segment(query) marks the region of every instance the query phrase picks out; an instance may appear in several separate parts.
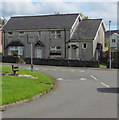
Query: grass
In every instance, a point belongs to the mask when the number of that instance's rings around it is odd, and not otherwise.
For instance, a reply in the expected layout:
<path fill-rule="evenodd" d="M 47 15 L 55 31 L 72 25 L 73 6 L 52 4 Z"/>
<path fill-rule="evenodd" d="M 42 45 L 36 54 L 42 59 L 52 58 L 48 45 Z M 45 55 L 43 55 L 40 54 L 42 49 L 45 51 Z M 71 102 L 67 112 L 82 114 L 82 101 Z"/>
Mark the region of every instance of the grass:
<path fill-rule="evenodd" d="M 51 84 L 55 83 L 54 82 L 54 80 L 52 78 L 45 74 L 40 72 L 35 71 L 31 72 L 31 71 L 26 69 L 20 68 L 19 74 L 31 75 L 38 78 L 36 78 L 36 79 L 24 77 L 12 76 L 8 76 L 6 75 L 2 76 L 2 82 L 1 81 L 0 85 L 2 84 L 2 102 L 0 102 L 0 105 L 3 105 L 12 103 L 22 100 L 26 99 L 31 98 L 34 96 L 47 90 L 50 88 L 52 88 Z M 12 73 L 11 66 L 6 66 L 0 66 L 0 68 L 1 68 L 2 67 L 2 69 L 0 69 L 0 70 L 0 72 L 5 73 Z"/>
<path fill-rule="evenodd" d="M 105 65 L 100 64 L 99 67 L 100 68 L 105 68 L 107 66 Z"/>

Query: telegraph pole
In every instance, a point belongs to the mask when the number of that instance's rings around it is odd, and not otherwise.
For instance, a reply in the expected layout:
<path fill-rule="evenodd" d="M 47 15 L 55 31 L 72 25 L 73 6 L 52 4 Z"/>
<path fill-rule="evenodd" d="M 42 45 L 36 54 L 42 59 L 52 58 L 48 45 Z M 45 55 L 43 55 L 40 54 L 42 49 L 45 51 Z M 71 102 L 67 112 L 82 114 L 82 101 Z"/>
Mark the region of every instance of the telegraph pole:
<path fill-rule="evenodd" d="M 31 65 L 31 71 L 33 71 L 33 49 L 34 37 L 33 35 L 29 35 L 28 38 L 28 44 L 30 44 L 30 51 L 31 61 L 30 59 Z"/>
<path fill-rule="evenodd" d="M 31 41 L 31 71 L 33 71 L 33 43 Z"/>
<path fill-rule="evenodd" d="M 111 22 L 110 20 L 109 22 L 109 67 L 111 70 L 111 61 L 112 63 L 111 58 L 111 38 L 110 40 L 111 36 L 110 38 L 111 34 L 110 28 Z"/>

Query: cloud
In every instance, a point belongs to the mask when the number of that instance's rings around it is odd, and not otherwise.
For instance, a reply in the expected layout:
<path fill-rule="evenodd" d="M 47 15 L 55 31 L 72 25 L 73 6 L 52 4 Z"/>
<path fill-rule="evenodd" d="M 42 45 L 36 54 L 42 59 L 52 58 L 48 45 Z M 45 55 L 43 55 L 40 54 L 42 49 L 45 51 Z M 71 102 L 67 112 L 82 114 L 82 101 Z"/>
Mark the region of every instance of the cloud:
<path fill-rule="evenodd" d="M 1 16 L 6 17 L 16 16 L 21 15 L 33 15 L 48 14 L 52 14 L 56 12 L 65 13 L 82 13 L 92 18 L 103 18 L 106 25 L 108 28 L 108 21 L 111 20 L 112 22 L 112 26 L 116 26 L 117 24 L 117 3 L 115 2 L 67 2 L 70 0 L 62 0 L 59 2 L 34 2 L 34 0 L 29 0 L 29 2 L 3 2 L 2 4 L 2 8 L 0 6 L 0 9 L 2 9 L 2 12 Z M 28 0 L 23 0 L 26 1 Z M 63 2 L 64 1 L 66 2 Z"/>
<path fill-rule="evenodd" d="M 35 2 L 37 3 L 27 2 L 28 3 L 20 2 L 4 2 L 3 5 L 2 15 L 8 17 L 6 16 L 22 15 L 28 15 L 43 14 L 50 14 L 55 12 L 68 13 L 75 12 L 79 12 L 81 11 L 79 7 L 78 8 L 77 4 L 70 4 L 57 2 L 55 3 L 56 2 L 52 3 L 48 3 L 42 2 L 44 3 L 39 3 Z"/>
<path fill-rule="evenodd" d="M 100 2 L 96 3 L 94 2 L 92 3 L 84 3 L 81 5 L 85 8 L 83 9 L 89 8 L 86 10 L 84 10 L 84 13 L 88 15 L 89 17 L 94 18 L 103 18 L 106 25 L 107 27 L 110 19 L 112 22 L 111 23 L 112 27 L 117 25 L 117 3 L 115 2 Z"/>

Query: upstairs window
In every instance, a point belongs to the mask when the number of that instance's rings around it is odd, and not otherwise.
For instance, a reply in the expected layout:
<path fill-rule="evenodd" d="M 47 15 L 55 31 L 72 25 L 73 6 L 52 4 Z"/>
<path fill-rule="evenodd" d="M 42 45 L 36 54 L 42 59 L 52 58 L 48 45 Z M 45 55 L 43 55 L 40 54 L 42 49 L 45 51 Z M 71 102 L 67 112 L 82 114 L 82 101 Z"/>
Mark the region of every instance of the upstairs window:
<path fill-rule="evenodd" d="M 19 39 L 22 40 L 25 38 L 25 32 L 24 31 L 20 31 L 19 34 Z"/>
<path fill-rule="evenodd" d="M 13 32 L 8 32 L 8 36 L 13 36 Z"/>
<path fill-rule="evenodd" d="M 115 43 L 117 41 L 114 39 L 112 39 L 112 42 Z"/>
<path fill-rule="evenodd" d="M 26 33 L 24 31 L 20 31 L 19 34 L 20 35 L 24 35 Z"/>
<path fill-rule="evenodd" d="M 40 32 L 39 30 L 37 34 L 39 35 L 37 36 L 39 36 L 43 35 L 42 34 L 41 30 Z"/>
<path fill-rule="evenodd" d="M 55 31 L 51 31 L 51 36 L 55 38 L 61 38 L 61 31 L 59 30 Z"/>
<path fill-rule="evenodd" d="M 57 38 L 61 38 L 61 31 L 56 31 L 57 37 Z"/>

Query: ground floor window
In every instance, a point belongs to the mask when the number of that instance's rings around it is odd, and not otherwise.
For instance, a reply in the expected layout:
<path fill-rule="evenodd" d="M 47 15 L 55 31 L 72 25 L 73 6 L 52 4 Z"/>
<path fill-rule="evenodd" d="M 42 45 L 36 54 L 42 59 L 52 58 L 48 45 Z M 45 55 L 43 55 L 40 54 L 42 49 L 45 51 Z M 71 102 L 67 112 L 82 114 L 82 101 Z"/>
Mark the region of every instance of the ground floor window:
<path fill-rule="evenodd" d="M 15 55 L 13 56 L 23 55 L 23 47 L 19 46 L 10 46 L 9 49 L 9 55 Z"/>
<path fill-rule="evenodd" d="M 83 49 L 86 49 L 87 48 L 87 44 L 85 43 L 83 43 L 82 46 Z"/>
<path fill-rule="evenodd" d="M 53 46 L 51 47 L 50 48 L 50 57 L 53 58 L 61 58 L 61 47 L 59 46 Z"/>

